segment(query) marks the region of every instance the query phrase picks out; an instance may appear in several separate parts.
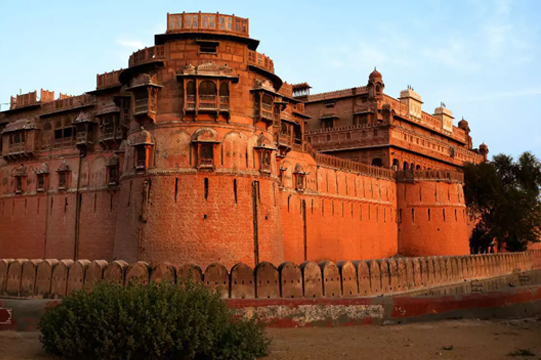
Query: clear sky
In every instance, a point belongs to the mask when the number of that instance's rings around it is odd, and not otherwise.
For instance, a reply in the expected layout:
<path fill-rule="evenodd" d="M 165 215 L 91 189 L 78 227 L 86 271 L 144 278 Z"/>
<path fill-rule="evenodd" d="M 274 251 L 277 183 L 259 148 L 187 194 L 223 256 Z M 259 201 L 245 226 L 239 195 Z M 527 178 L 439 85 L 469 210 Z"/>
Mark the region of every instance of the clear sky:
<path fill-rule="evenodd" d="M 430 113 L 443 101 L 453 113 L 456 124 L 462 116 L 469 121 L 475 146 L 486 141 L 492 155 L 502 152 L 516 156 L 528 149 L 541 158 L 541 0 L 510 0 L 322 1 L 206 1 L 202 0 L 150 1 L 121 0 L 107 1 L 20 1 L 0 0 L 0 102 L 3 110 L 7 109 L 10 95 L 43 89 L 75 95 L 95 89 L 96 74 L 127 66 L 128 56 L 137 49 L 153 45 L 153 34 L 165 32 L 167 13 L 203 11 L 233 14 L 250 19 L 250 36 L 262 41 L 258 50 L 274 59 L 276 73 L 289 83 L 309 81 L 313 93 L 365 85 L 374 65 L 383 75 L 386 93 L 396 98 L 409 84 L 423 97 L 423 110 Z"/>

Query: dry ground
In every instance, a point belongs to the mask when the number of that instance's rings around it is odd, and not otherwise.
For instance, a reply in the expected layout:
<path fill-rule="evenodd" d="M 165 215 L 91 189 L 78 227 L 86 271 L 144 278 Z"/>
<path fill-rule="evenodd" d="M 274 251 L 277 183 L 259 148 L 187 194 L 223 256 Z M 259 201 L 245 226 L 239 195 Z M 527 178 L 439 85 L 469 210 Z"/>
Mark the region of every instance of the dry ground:
<path fill-rule="evenodd" d="M 537 360 L 541 359 L 541 319 L 527 319 L 506 321 L 484 321 L 466 320 L 392 326 L 369 326 L 337 328 L 269 329 L 268 333 L 273 338 L 272 353 L 266 360 L 336 359 L 419 360 L 435 359 L 514 360 L 528 359 Z M 41 348 L 38 338 L 39 334 L 34 332 L 28 333 L 0 332 L 0 359 L 20 360 L 27 359 L 49 359 Z M 518 350 L 535 354 L 531 356 L 509 356 Z"/>

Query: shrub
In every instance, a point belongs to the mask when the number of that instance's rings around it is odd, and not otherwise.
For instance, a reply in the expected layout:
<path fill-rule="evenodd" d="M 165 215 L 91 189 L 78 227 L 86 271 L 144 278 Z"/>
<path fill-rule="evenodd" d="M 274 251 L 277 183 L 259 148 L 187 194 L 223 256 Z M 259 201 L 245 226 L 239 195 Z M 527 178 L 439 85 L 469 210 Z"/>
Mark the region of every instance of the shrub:
<path fill-rule="evenodd" d="M 90 294 L 80 290 L 65 297 L 59 305 L 46 311 L 39 324 L 41 335 L 40 339 L 45 349 L 52 354 L 69 359 L 124 359 L 129 360 L 150 359 L 251 359 L 267 355 L 268 342 L 263 325 L 252 319 L 238 318 L 234 320 L 234 314 L 218 294 L 199 284 L 189 282 L 181 286 L 169 283 L 142 285 L 132 284 L 126 287 L 111 283 L 99 283 Z"/>

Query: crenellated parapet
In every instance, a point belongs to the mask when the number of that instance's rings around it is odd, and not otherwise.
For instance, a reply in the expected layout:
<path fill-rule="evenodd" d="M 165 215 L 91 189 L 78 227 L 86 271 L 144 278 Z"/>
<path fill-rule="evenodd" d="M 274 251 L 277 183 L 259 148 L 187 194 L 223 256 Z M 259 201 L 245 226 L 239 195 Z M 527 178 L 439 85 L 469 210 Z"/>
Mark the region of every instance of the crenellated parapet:
<path fill-rule="evenodd" d="M 308 261 L 298 265 L 287 261 L 277 266 L 267 262 L 262 262 L 253 268 L 243 263 L 237 263 L 229 269 L 218 263 L 209 264 L 205 270 L 194 264 L 175 265 L 168 263 L 151 264 L 141 261 L 130 263 L 124 261 L 82 260 L 0 259 L 0 296 L 32 298 L 60 298 L 79 290 L 91 291 L 100 281 L 109 281 L 124 285 L 135 282 L 144 285 L 150 282 L 166 282 L 181 283 L 188 280 L 203 284 L 220 293 L 224 299 L 358 298 L 424 291 L 474 280 L 485 279 L 541 269 L 541 250 L 533 250 L 528 252 L 479 255 L 377 259 L 358 261 L 321 262 Z M 472 282 L 470 292 L 478 291 Z"/>

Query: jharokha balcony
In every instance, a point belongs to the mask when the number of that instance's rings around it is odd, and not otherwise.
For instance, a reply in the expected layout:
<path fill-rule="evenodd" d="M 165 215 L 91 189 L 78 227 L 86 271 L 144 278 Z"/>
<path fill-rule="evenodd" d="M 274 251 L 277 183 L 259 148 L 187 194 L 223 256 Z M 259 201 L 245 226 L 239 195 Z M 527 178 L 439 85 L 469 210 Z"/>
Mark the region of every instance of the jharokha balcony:
<path fill-rule="evenodd" d="M 142 49 L 135 52 L 130 56 L 129 61 L 129 67 L 132 67 L 153 62 L 165 60 L 165 51 L 163 45 L 157 45 L 152 47 Z"/>

